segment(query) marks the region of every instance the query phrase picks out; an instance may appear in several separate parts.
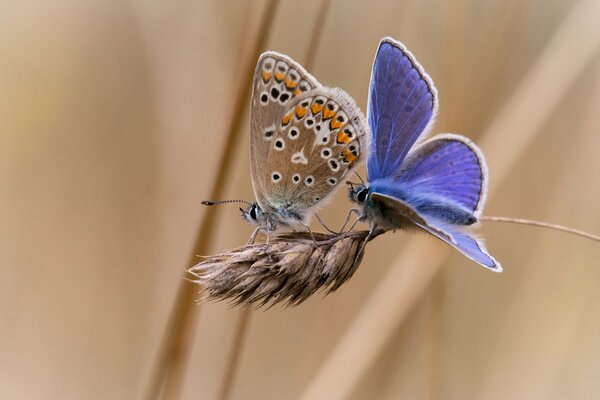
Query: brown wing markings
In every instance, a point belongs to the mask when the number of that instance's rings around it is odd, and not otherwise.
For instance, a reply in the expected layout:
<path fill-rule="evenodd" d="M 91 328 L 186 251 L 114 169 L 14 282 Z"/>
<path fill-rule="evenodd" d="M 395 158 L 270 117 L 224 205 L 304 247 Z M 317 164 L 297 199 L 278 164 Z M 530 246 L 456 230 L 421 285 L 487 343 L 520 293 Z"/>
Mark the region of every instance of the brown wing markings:
<path fill-rule="evenodd" d="M 287 56 L 274 52 L 267 52 L 262 54 L 257 63 L 253 81 L 253 90 L 251 102 L 251 166 L 253 187 L 257 201 L 264 208 L 268 207 L 265 201 L 268 180 L 265 176 L 265 167 L 271 146 L 275 138 L 276 122 L 278 123 L 291 101 L 310 89 L 321 87 L 318 81 L 300 65 Z M 268 128 L 272 128 L 270 136 L 266 135 Z"/>
<path fill-rule="evenodd" d="M 300 100 L 294 107 L 285 113 L 278 130 L 278 136 L 287 138 L 284 151 L 270 153 L 268 164 L 281 166 L 283 178 L 279 183 L 268 186 L 269 201 L 276 206 L 288 207 L 296 211 L 303 211 L 313 206 L 331 194 L 359 159 L 364 147 L 364 136 L 366 129 L 362 115 L 348 95 L 338 90 L 329 89 L 312 91 Z M 298 130 L 297 139 L 291 140 L 289 133 L 293 128 Z M 345 130 L 349 132 L 343 141 L 338 140 L 339 133 Z M 321 157 L 323 148 L 331 152 L 330 157 Z M 335 171 L 330 168 L 331 161 L 336 164 Z M 302 157 L 298 156 L 293 163 L 294 156 L 300 152 Z M 300 108 L 300 112 L 295 111 Z"/>

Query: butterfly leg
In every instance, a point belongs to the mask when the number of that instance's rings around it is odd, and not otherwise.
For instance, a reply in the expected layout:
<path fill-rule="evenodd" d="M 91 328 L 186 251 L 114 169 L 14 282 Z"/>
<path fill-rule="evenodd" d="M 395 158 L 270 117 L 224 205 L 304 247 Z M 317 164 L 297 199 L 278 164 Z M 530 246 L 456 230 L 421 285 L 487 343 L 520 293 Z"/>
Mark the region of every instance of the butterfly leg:
<path fill-rule="evenodd" d="M 315 216 L 321 225 L 330 233 L 334 234 L 338 234 L 340 232 L 336 232 L 327 227 L 327 226 L 321 219 L 317 213 L 315 211 Z"/>
<path fill-rule="evenodd" d="M 319 246 L 318 245 L 316 241 L 312 231 L 308 225 L 301 221 L 299 221 L 300 224 L 307 229 L 311 237 L 313 242 L 314 242 L 315 246 Z"/>
<path fill-rule="evenodd" d="M 265 230 L 266 237 L 266 241 L 265 242 L 267 247 L 269 246 L 270 238 L 270 233 L 274 231 L 275 231 L 276 227 L 272 220 L 271 219 L 267 219 Z"/>
<path fill-rule="evenodd" d="M 356 257 L 354 261 L 354 265 L 358 262 L 360 257 L 363 253 L 366 246 L 369 241 L 373 238 L 384 232 L 380 229 L 376 229 L 376 225 L 372 224 L 368 234 L 362 244 L 360 250 L 356 253 Z"/>
<path fill-rule="evenodd" d="M 355 208 L 351 208 L 353 209 L 350 209 L 344 223 L 341 228 L 339 233 L 342 233 L 344 230 L 349 221 L 352 214 L 352 213 L 356 213 L 359 217 L 359 219 L 363 217 L 360 214 L 360 210 Z M 351 226 L 351 228 L 347 231 L 350 231 L 358 221 L 357 219 Z"/>
<path fill-rule="evenodd" d="M 247 246 L 254 244 L 255 241 L 257 236 L 260 231 L 264 230 L 264 227 L 260 226 L 258 226 L 253 232 L 249 240 L 246 245 Z M 268 241 L 268 237 L 267 235 L 267 239 Z"/>
<path fill-rule="evenodd" d="M 356 254 L 353 264 L 353 268 L 355 268 L 357 263 L 359 262 L 359 259 L 363 253 L 366 246 L 373 232 L 373 227 L 372 227 L 369 232 L 365 239 L 360 246 L 359 250 Z"/>

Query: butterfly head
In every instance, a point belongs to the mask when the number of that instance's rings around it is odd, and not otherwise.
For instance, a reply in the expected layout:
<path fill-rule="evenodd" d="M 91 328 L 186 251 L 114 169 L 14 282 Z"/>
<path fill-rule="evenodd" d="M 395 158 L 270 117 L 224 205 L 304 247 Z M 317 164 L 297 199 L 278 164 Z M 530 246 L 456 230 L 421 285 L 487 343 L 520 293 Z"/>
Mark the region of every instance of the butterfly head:
<path fill-rule="evenodd" d="M 255 202 L 248 205 L 247 209 L 239 208 L 242 213 L 242 217 L 247 221 L 252 224 L 259 225 L 264 225 L 265 220 L 266 218 L 261 209 L 259 205 Z"/>
<path fill-rule="evenodd" d="M 363 183 L 359 185 L 349 182 L 346 183 L 350 186 L 349 187 L 348 193 L 351 201 L 358 203 L 360 205 L 364 205 L 368 199 L 370 194 L 370 189 L 368 185 Z"/>
<path fill-rule="evenodd" d="M 212 206 L 224 204 L 235 203 L 243 203 L 247 204 L 246 210 L 245 208 L 239 208 L 242 213 L 242 217 L 247 221 L 252 224 L 266 226 L 267 219 L 266 215 L 262 210 L 260 206 L 256 202 L 252 203 L 244 200 L 222 200 L 220 201 L 202 201 L 202 205 Z"/>

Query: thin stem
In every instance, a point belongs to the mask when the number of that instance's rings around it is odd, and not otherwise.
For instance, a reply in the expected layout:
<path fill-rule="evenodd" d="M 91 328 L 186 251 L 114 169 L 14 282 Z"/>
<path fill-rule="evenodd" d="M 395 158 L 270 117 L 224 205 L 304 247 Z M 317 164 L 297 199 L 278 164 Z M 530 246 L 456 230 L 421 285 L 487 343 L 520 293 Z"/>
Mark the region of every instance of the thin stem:
<path fill-rule="evenodd" d="M 161 399 L 176 399 L 180 398 L 191 346 L 193 342 L 196 323 L 199 315 L 200 308 L 194 301 L 197 291 L 197 286 L 186 280 L 182 280 L 175 299 L 158 353 L 157 359 L 151 374 L 148 390 L 145 397 L 150 400 Z M 242 67 L 243 78 L 240 82 L 246 82 L 240 89 L 234 101 L 232 116 L 228 128 L 219 167 L 209 194 L 211 198 L 220 198 L 225 189 L 224 184 L 227 180 L 230 169 L 226 167 L 233 158 L 237 136 L 243 120 L 244 111 L 250 92 L 255 60 L 260 54 L 269 35 L 279 0 L 271 0 L 266 4 L 257 36 L 253 48 L 246 65 Z M 210 249 L 214 235 L 211 234 L 217 223 L 216 218 L 216 212 L 209 212 L 205 217 L 199 227 L 191 255 L 185 269 L 197 262 L 195 254 L 206 254 Z"/>
<path fill-rule="evenodd" d="M 583 231 L 568 227 L 556 224 L 532 220 L 526 219 L 505 217 L 491 216 L 485 216 L 480 218 L 482 221 L 511 223 L 541 227 L 564 232 L 589 239 L 600 242 L 600 237 Z"/>
<path fill-rule="evenodd" d="M 227 364 L 228 365 L 218 398 L 220 400 L 229 400 L 233 386 L 233 383 L 237 374 L 237 368 L 239 364 L 244 343 L 251 315 L 251 307 L 247 307 L 242 309 L 239 318 L 237 327 L 232 340 L 234 340 Z"/>
<path fill-rule="evenodd" d="M 231 387 L 239 365 L 240 356 L 247 332 L 250 319 L 251 308 L 242 311 L 238 327 L 233 338 L 233 349 L 225 371 L 225 376 L 221 387 L 220 400 L 228 400 L 230 396 L 232 388 Z M 323 0 L 317 13 L 317 17 L 312 32 L 303 66 L 308 70 L 312 69 L 325 20 L 330 6 L 330 0 Z M 316 243 L 314 235 L 308 226 L 306 226 L 309 232 L 312 242 Z M 269 236 L 267 236 L 267 244 L 268 246 Z"/>
<path fill-rule="evenodd" d="M 322 32 L 329 9 L 331 1 L 329 0 L 323 0 L 317 13 L 317 18 L 314 25 L 313 30 L 308 47 L 303 66 L 309 71 L 313 68 L 316 55 Z"/>

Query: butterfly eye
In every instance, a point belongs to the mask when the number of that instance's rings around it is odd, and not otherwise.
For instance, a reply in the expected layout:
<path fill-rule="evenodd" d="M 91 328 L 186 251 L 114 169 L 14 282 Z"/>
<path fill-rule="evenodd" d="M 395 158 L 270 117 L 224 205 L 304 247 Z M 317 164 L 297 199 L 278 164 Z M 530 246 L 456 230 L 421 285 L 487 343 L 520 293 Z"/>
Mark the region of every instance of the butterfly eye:
<path fill-rule="evenodd" d="M 273 172 L 271 176 L 271 180 L 275 183 L 278 183 L 282 178 L 281 174 L 279 172 L 275 171 L 276 172 Z"/>
<path fill-rule="evenodd" d="M 305 185 L 309 187 L 313 185 L 314 183 L 314 177 L 311 175 L 310 175 L 306 177 L 304 181 Z"/>
<path fill-rule="evenodd" d="M 274 146 L 276 150 L 280 151 L 284 149 L 285 147 L 285 143 L 283 139 L 282 138 L 278 138 L 275 142 Z"/>
<path fill-rule="evenodd" d="M 249 212 L 250 218 L 256 221 L 258 219 L 257 216 L 257 208 L 255 204 L 253 204 L 250 209 Z"/>
<path fill-rule="evenodd" d="M 356 194 L 357 201 L 361 203 L 365 202 L 368 194 L 368 189 L 365 188 L 361 190 Z"/>
<path fill-rule="evenodd" d="M 301 178 L 300 174 L 297 174 L 297 173 L 292 176 L 292 181 L 294 184 L 298 184 L 300 182 Z"/>

